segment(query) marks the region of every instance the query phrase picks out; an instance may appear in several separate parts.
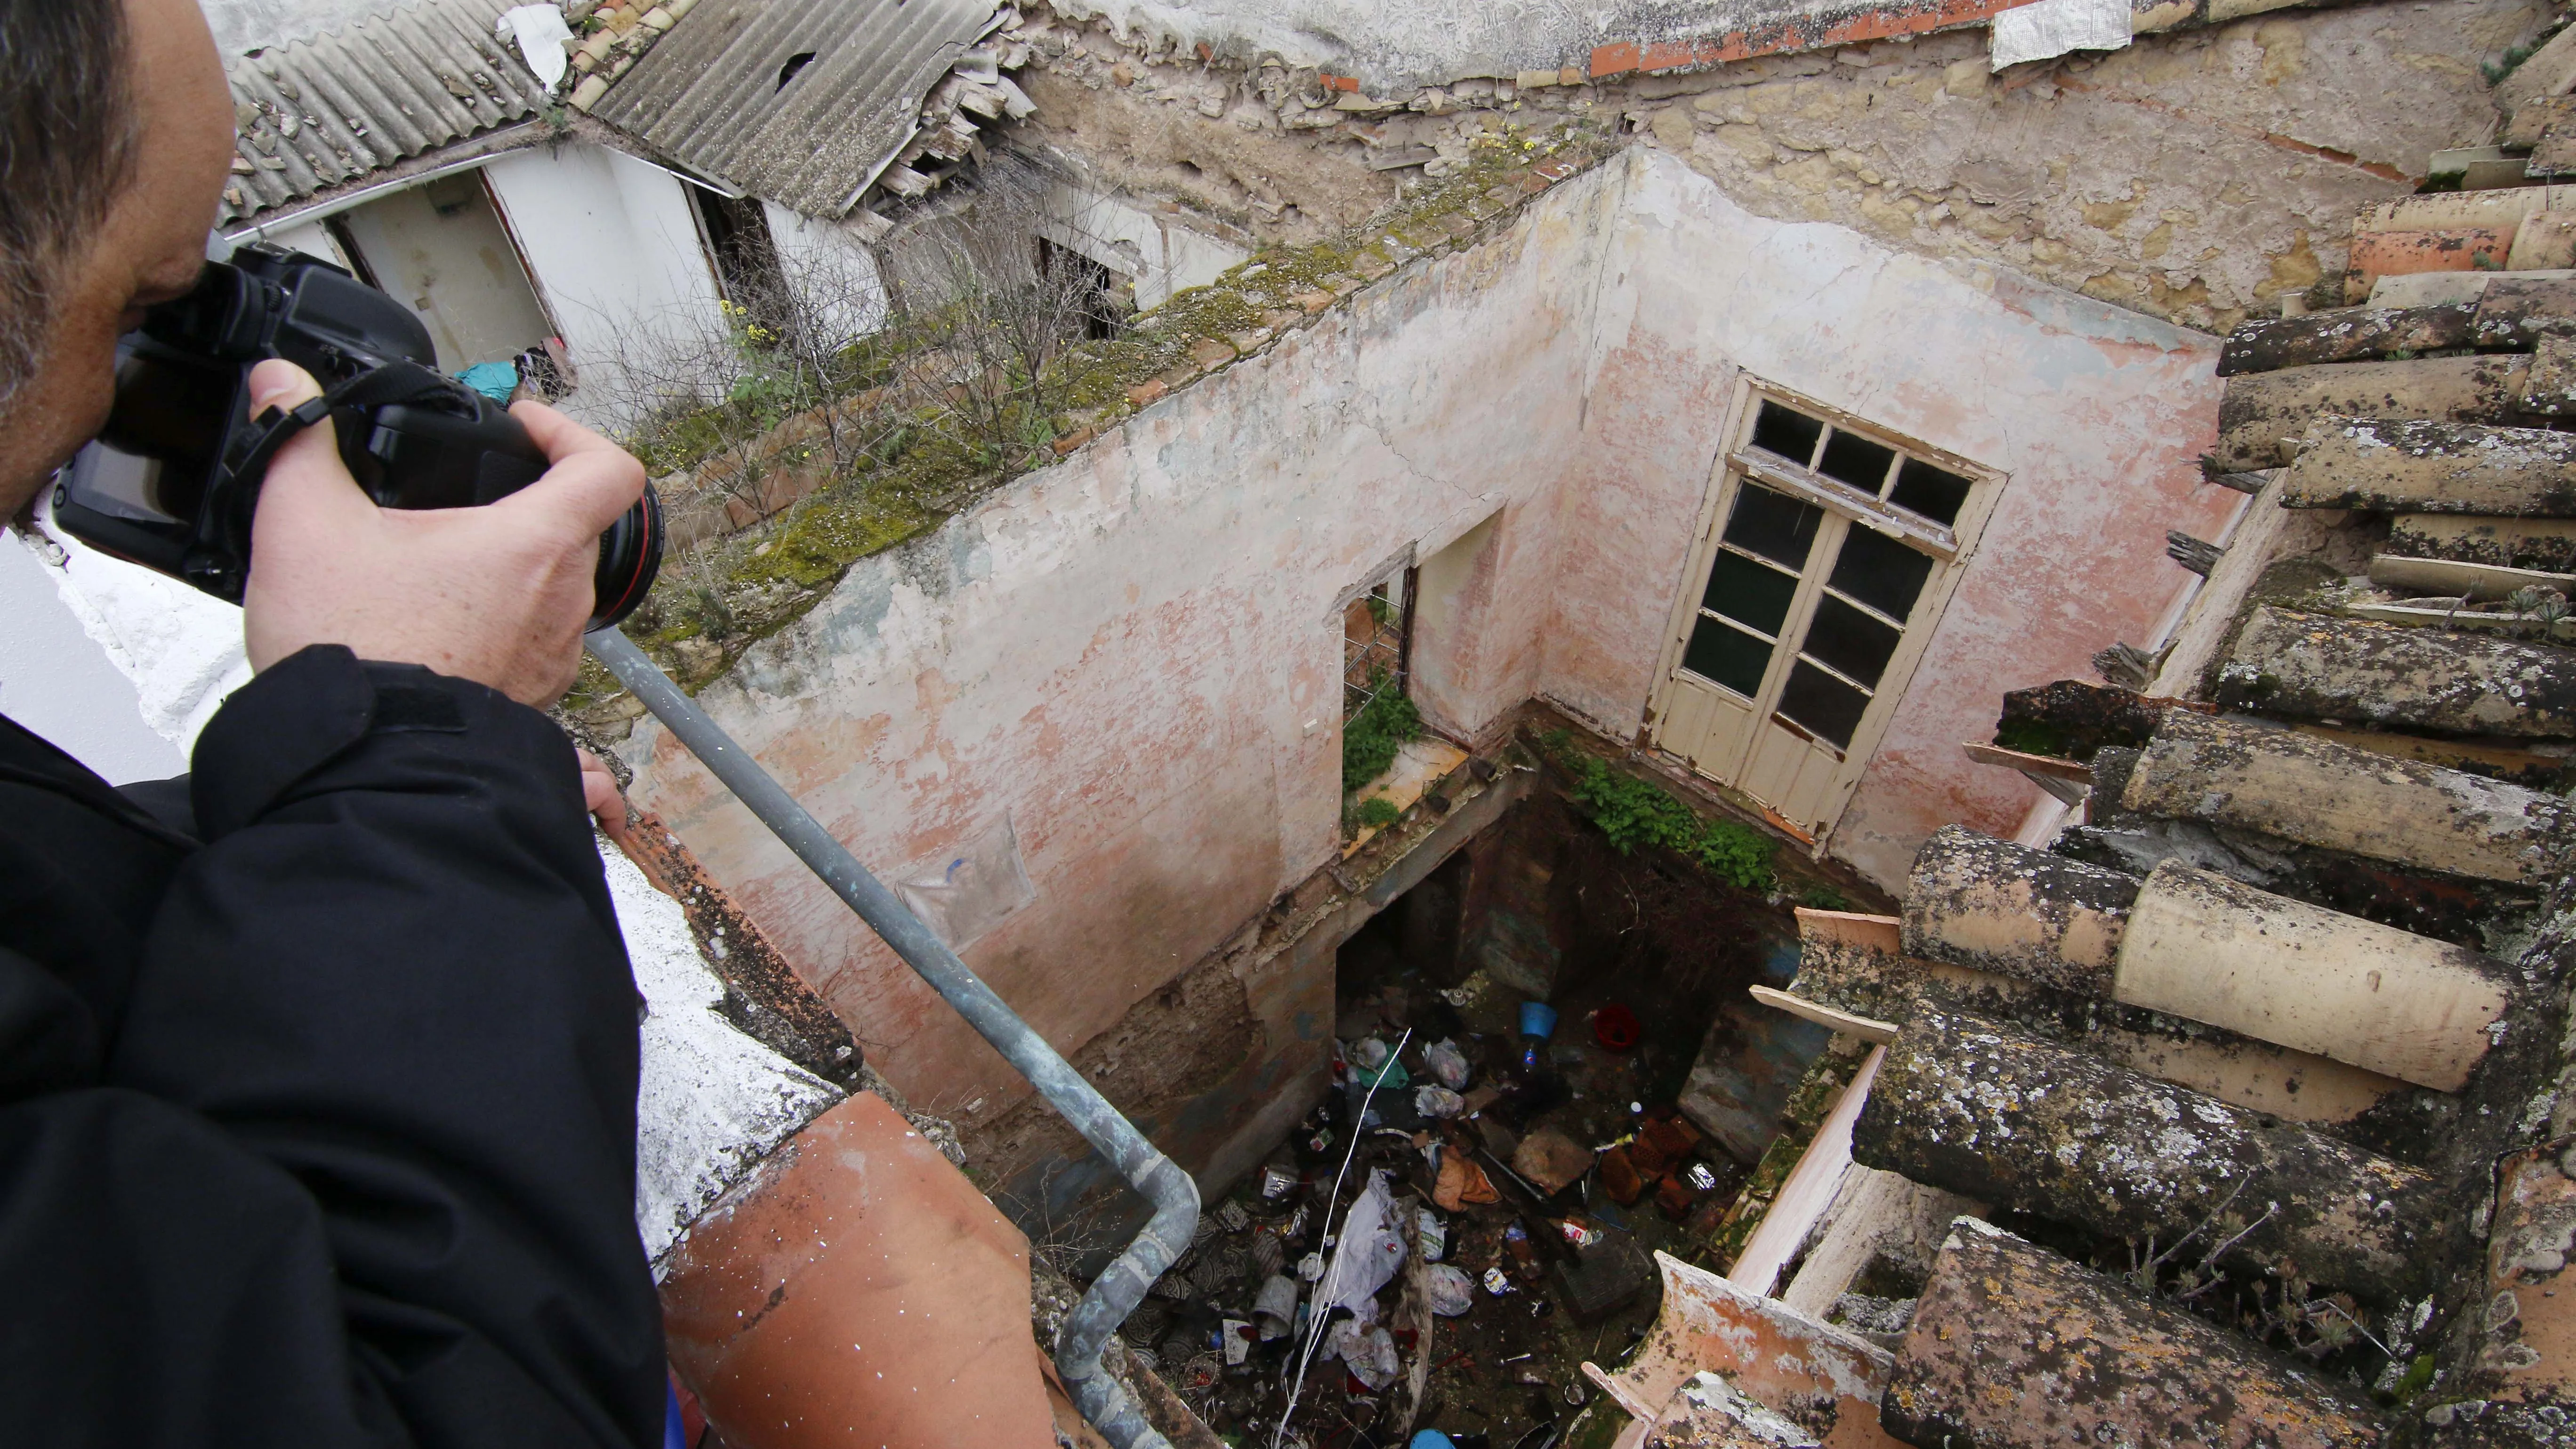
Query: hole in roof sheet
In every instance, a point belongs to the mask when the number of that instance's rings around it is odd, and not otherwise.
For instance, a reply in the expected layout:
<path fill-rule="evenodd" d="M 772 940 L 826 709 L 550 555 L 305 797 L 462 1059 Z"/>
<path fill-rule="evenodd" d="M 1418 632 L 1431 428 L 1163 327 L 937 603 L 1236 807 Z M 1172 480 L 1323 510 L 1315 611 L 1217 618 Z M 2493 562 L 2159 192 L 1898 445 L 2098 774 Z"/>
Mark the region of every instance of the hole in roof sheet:
<path fill-rule="evenodd" d="M 815 52 L 801 52 L 790 57 L 781 68 L 778 81 L 778 88 L 781 92 L 816 59 Z"/>

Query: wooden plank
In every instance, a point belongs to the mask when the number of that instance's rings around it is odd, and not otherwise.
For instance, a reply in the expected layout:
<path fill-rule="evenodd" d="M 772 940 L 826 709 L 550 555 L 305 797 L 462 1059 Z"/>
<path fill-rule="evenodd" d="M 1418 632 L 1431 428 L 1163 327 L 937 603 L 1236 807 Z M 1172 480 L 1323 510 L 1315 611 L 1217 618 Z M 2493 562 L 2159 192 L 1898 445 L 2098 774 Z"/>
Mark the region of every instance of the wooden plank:
<path fill-rule="evenodd" d="M 2469 346 L 2476 310 L 2473 303 L 2454 303 L 2417 308 L 2342 308 L 2290 317 L 2260 319 L 2240 325 L 2224 342 L 2217 374 L 2222 377 L 2378 357 L 2394 351 L 2425 351 Z"/>
<path fill-rule="evenodd" d="M 1889 1048 L 1875 1045 L 1786 1180 L 1727 1277 L 1745 1292 L 1772 1295 L 1781 1269 L 1798 1254 L 1833 1197 L 1844 1174 L 1852 1168 L 1852 1134 Z"/>
<path fill-rule="evenodd" d="M 1780 1300 L 1793 1309 L 1822 1319 L 1883 1248 L 1915 1238 L 1929 1219 L 1931 1239 L 1937 1240 L 1948 1221 L 1962 1215 L 1983 1217 L 1987 1209 L 1971 1200 L 1913 1182 L 1897 1174 L 1859 1166 L 1847 1179 L 1840 1199 L 1831 1210 L 1825 1233 L 1810 1250 Z"/>
<path fill-rule="evenodd" d="M 2313 419 L 2283 480 L 2282 504 L 2286 507 L 2513 516 L 2576 516 L 2576 435 L 2537 428 L 2502 427 L 2433 420 L 2387 420 L 2325 415 Z"/>
<path fill-rule="evenodd" d="M 2017 770 L 2027 775 L 2040 775 L 2089 786 L 2093 779 L 2090 764 L 2083 762 L 2010 750 L 1987 743 L 1970 741 L 1961 743 L 1963 751 L 1972 762 Z"/>
<path fill-rule="evenodd" d="M 2523 588 L 2553 588 L 2565 593 L 2576 593 L 2576 574 L 2506 567 L 2470 562 L 2382 554 L 2374 556 L 2369 567 L 2370 580 L 2385 587 L 2418 589 L 2430 594 L 2457 595 L 2480 601 L 2502 600 Z"/>
<path fill-rule="evenodd" d="M 1897 917 L 1822 910 L 1802 906 L 1795 908 L 1795 916 L 1802 940 L 1829 942 L 1881 950 L 1891 954 L 1901 954 L 1900 923 Z"/>
<path fill-rule="evenodd" d="M 1747 989 L 1755 1001 L 1827 1027 L 1831 1030 L 1850 1034 L 1875 1043 L 1883 1043 L 1893 1039 L 1898 1029 L 1897 1023 L 1876 1020 L 1821 1004 L 1772 987 L 1757 984 Z"/>
<path fill-rule="evenodd" d="M 2538 624 L 2510 613 L 2375 603 L 2357 603 L 2344 606 L 2344 612 L 2355 618 L 2405 627 L 2465 629 L 2496 633 L 2511 633 L 2516 637 L 2536 640 L 2540 637 Z M 2564 643 L 2576 639 L 2576 619 L 2560 620 L 2551 631 L 2552 642 Z"/>
<path fill-rule="evenodd" d="M 2367 1393 L 2300 1361 L 2274 1354 L 2175 1305 L 1971 1218 L 1956 1221 L 1916 1311 L 1882 1402 L 1881 1424 L 1908 1444 L 1986 1449 L 2054 1449 L 2092 1443 L 2184 1449 L 2377 1449 L 2389 1427 Z"/>
<path fill-rule="evenodd" d="M 2212 456 L 2222 470 L 2239 471 L 2273 467 L 2283 461 L 2282 443 L 2302 440 L 2320 417 L 2493 423 L 2510 417 L 2525 385 L 2530 359 L 2516 356 L 2470 356 L 2291 368 L 2230 378 L 2225 384 L 2219 418 L 2220 438 Z"/>

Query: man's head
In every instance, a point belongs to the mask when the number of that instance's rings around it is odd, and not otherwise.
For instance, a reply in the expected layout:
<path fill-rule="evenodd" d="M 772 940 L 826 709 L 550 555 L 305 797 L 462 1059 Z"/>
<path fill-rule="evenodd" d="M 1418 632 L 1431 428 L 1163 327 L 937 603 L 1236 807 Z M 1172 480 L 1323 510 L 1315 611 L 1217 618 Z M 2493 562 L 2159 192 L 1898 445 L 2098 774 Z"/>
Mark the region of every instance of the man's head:
<path fill-rule="evenodd" d="M 185 293 L 195 278 L 233 152 L 231 104 L 218 56 L 196 0 L 0 0 L 0 239 L 0 516 L 14 515 L 57 466 L 99 429 L 113 398 L 114 341 L 152 303 Z"/>

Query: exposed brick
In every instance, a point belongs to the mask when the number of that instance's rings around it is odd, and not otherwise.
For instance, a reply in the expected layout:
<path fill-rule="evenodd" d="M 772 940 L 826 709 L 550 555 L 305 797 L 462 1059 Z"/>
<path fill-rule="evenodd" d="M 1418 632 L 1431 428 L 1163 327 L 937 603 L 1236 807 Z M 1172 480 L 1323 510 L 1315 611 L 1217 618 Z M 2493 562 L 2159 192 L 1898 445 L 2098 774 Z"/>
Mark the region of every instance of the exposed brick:
<path fill-rule="evenodd" d="M 1130 404 L 1140 408 L 1148 405 L 1166 395 L 1171 389 L 1162 378 L 1156 378 L 1128 389 L 1126 395 Z"/>

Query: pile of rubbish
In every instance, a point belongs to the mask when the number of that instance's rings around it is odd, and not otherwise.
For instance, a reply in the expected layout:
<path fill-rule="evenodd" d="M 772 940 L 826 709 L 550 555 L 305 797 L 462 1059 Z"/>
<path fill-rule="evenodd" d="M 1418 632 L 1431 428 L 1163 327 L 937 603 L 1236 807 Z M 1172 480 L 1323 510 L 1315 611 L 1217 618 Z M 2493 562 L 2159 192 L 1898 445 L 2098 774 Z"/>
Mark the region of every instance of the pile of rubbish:
<path fill-rule="evenodd" d="M 1518 1035 L 1469 1033 L 1441 1012 L 1410 1013 L 1441 1034 L 1391 1026 L 1336 1042 L 1335 1091 L 1237 1191 L 1204 1214 L 1198 1239 L 1121 1330 L 1127 1342 L 1218 1432 L 1241 1442 L 1341 1449 L 1421 1443 L 1458 1449 L 1543 1449 L 1593 1396 L 1579 1362 L 1614 1363 L 1652 1320 L 1658 1281 L 1650 1250 L 1702 1245 L 1733 1202 L 1745 1171 L 1676 1110 L 1627 1096 L 1622 1055 L 1640 1040 L 1634 1013 L 1612 1005 L 1587 1014 L 1580 1052 L 1556 1043 L 1556 1012 L 1533 1001 L 1521 1008 Z M 1344 1027 L 1380 1025 L 1367 1010 L 1345 1014 Z"/>

